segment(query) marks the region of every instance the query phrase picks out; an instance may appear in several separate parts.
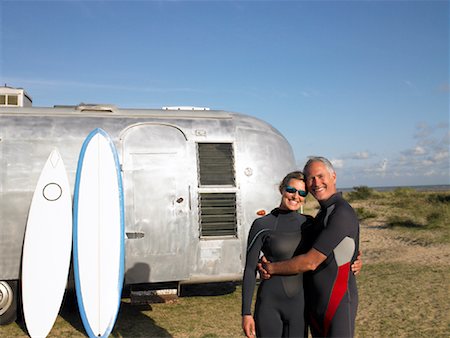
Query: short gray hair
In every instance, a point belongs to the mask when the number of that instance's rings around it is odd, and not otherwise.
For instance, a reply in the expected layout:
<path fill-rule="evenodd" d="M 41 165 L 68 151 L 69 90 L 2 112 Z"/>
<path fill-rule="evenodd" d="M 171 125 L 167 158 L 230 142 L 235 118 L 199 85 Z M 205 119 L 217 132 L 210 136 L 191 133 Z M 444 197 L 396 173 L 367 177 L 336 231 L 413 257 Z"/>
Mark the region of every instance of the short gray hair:
<path fill-rule="evenodd" d="M 306 176 L 308 176 L 308 167 L 314 162 L 319 162 L 323 163 L 326 167 L 330 174 L 334 174 L 335 172 L 335 170 L 332 164 L 327 158 L 319 156 L 309 156 L 308 159 L 307 163 L 305 164 L 304 169 L 303 171 Z"/>

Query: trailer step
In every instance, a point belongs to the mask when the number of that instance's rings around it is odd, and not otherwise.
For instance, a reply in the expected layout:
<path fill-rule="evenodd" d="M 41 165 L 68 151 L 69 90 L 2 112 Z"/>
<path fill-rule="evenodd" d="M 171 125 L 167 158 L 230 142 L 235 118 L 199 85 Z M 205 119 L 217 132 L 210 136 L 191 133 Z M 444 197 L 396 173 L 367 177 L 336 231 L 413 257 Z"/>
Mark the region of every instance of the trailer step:
<path fill-rule="evenodd" d="M 166 303 L 175 301 L 178 297 L 177 293 L 178 289 L 162 289 L 158 290 L 138 290 L 130 292 L 130 300 L 132 305 L 142 305 L 156 303 Z"/>

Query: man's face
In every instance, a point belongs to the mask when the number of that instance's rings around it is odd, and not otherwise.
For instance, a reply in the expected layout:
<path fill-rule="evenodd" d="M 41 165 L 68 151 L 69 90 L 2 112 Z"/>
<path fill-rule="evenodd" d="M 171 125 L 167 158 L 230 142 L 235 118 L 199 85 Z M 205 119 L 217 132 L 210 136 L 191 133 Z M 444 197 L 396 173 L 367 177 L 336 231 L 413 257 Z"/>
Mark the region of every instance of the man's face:
<path fill-rule="evenodd" d="M 309 192 L 319 201 L 323 201 L 329 199 L 332 195 L 336 193 L 336 174 L 334 173 L 332 174 L 328 171 L 326 166 L 321 162 L 312 162 L 307 168 L 305 172 L 306 176 L 306 184 Z"/>

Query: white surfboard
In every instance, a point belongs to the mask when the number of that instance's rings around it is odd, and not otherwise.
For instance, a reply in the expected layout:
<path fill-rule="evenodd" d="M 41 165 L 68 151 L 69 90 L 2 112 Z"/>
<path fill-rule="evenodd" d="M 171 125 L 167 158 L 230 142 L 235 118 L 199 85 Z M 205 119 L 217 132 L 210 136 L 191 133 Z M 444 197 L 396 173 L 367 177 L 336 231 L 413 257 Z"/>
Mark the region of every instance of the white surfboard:
<path fill-rule="evenodd" d="M 41 173 L 33 195 L 27 222 L 23 247 L 22 264 L 22 302 L 25 322 L 30 337 L 46 337 L 51 330 L 57 317 L 65 291 L 69 271 L 72 245 L 72 207 L 71 192 L 65 168 L 59 152 L 56 148 L 51 153 Z"/>
<path fill-rule="evenodd" d="M 82 146 L 78 163 L 74 195 L 74 236 L 73 249 L 75 286 L 80 314 L 86 331 L 90 337 L 107 337 L 113 329 L 120 305 L 124 273 L 124 211 L 122 182 L 118 157 L 116 149 L 110 137 L 104 130 L 97 128 L 88 135 Z"/>

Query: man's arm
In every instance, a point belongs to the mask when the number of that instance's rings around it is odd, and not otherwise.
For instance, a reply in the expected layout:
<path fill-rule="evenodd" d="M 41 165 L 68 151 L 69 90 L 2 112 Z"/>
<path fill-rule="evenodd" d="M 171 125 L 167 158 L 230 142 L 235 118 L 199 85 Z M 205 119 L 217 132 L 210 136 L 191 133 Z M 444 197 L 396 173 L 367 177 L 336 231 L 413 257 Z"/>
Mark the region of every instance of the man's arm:
<path fill-rule="evenodd" d="M 270 275 L 278 274 L 276 275 L 289 275 L 314 270 L 327 258 L 324 254 L 317 250 L 312 247 L 307 253 L 300 255 L 294 257 L 288 260 L 277 262 L 269 263 L 271 262 L 262 262 L 263 269 L 267 271 Z"/>

